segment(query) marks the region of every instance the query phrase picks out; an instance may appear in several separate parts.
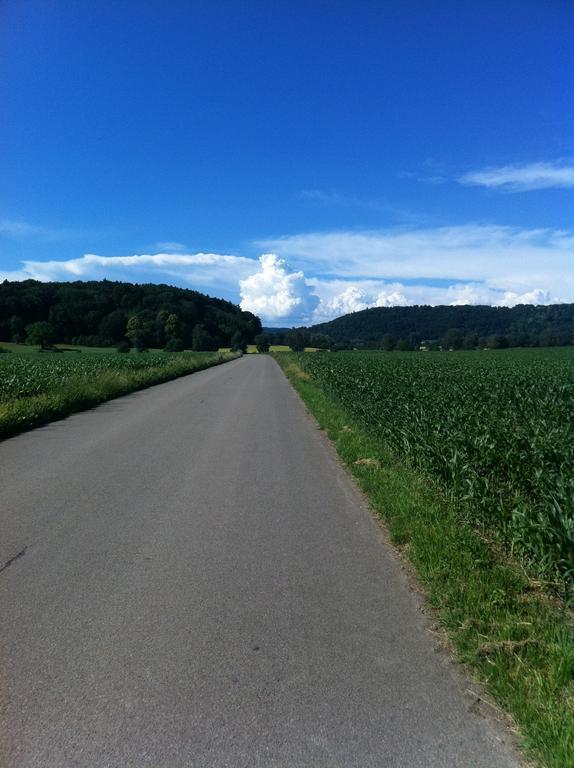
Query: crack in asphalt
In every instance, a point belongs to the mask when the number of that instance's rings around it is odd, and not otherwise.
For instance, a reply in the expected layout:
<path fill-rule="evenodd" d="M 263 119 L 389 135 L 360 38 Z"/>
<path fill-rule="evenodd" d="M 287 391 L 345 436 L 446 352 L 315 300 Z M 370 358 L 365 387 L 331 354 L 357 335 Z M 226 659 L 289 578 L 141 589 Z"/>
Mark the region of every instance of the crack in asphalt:
<path fill-rule="evenodd" d="M 28 548 L 28 545 L 0 566 L 0 573 L 6 569 L 11 565 L 17 560 L 23 556 Z"/>

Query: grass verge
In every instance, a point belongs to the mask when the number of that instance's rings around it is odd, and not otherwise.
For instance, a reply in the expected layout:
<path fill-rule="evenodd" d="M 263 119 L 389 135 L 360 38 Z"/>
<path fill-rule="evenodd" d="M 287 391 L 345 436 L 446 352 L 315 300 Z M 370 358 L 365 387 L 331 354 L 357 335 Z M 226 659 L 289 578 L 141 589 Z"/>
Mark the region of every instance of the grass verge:
<path fill-rule="evenodd" d="M 385 522 L 393 542 L 410 561 L 438 621 L 442 625 L 459 660 L 467 666 L 501 708 L 511 715 L 519 729 L 521 743 L 529 757 L 547 768 L 574 766 L 574 616 L 564 605 L 544 592 L 542 585 L 529 579 L 520 567 L 503 556 L 495 546 L 462 521 L 455 508 L 437 488 L 366 434 L 286 355 L 275 355 L 276 359 L 310 411 L 332 440 L 343 462 L 347 465 L 375 511 Z"/>
<path fill-rule="evenodd" d="M 72 377 L 64 384 L 51 391 L 33 396 L 16 398 L 0 403 L 0 439 L 7 438 L 32 428 L 94 406 L 111 399 L 235 359 L 238 356 L 233 353 L 196 353 L 192 355 L 175 355 L 167 365 L 155 366 L 134 370 L 104 370 L 92 378 L 82 377 Z"/>

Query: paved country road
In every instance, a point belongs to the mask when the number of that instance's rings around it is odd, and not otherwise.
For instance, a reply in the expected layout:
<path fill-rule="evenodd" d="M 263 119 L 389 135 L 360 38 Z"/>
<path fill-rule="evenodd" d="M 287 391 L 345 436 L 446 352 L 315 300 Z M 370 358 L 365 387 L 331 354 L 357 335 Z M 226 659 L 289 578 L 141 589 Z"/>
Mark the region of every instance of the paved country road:
<path fill-rule="evenodd" d="M 443 652 L 438 653 L 395 556 L 387 552 L 380 529 L 274 361 L 265 355 L 248 357 L 137 393 L 0 443 L 0 471 L 0 767 L 5 768 L 273 768 L 437 768 L 504 768 L 517 765 L 505 732 L 475 711 L 458 671 Z"/>

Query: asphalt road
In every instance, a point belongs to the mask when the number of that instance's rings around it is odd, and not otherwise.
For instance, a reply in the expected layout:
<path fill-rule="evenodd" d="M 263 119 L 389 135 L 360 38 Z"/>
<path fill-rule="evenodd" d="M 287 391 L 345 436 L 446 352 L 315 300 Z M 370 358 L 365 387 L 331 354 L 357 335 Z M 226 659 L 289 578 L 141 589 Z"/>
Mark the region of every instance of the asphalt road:
<path fill-rule="evenodd" d="M 478 711 L 462 677 L 444 652 L 438 652 L 396 557 L 388 551 L 381 532 L 325 440 L 271 358 L 252 356 L 119 399 L 0 444 L 0 715 L 0 767 L 5 768 L 272 768 L 418 768 L 504 768 L 517 765 L 505 730 Z"/>

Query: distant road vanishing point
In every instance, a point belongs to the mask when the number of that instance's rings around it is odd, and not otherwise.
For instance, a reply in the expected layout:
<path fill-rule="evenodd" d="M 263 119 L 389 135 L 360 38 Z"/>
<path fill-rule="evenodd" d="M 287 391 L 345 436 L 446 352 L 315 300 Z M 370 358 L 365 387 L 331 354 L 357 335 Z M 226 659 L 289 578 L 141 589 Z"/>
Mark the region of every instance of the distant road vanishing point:
<path fill-rule="evenodd" d="M 0 444 L 0 762 L 2 768 L 449 768 L 515 768 L 518 764 L 507 731 L 475 709 L 460 673 L 444 652 L 438 652 L 396 557 L 384 543 L 382 533 L 328 444 L 271 357 L 254 355 L 112 401 Z"/>

